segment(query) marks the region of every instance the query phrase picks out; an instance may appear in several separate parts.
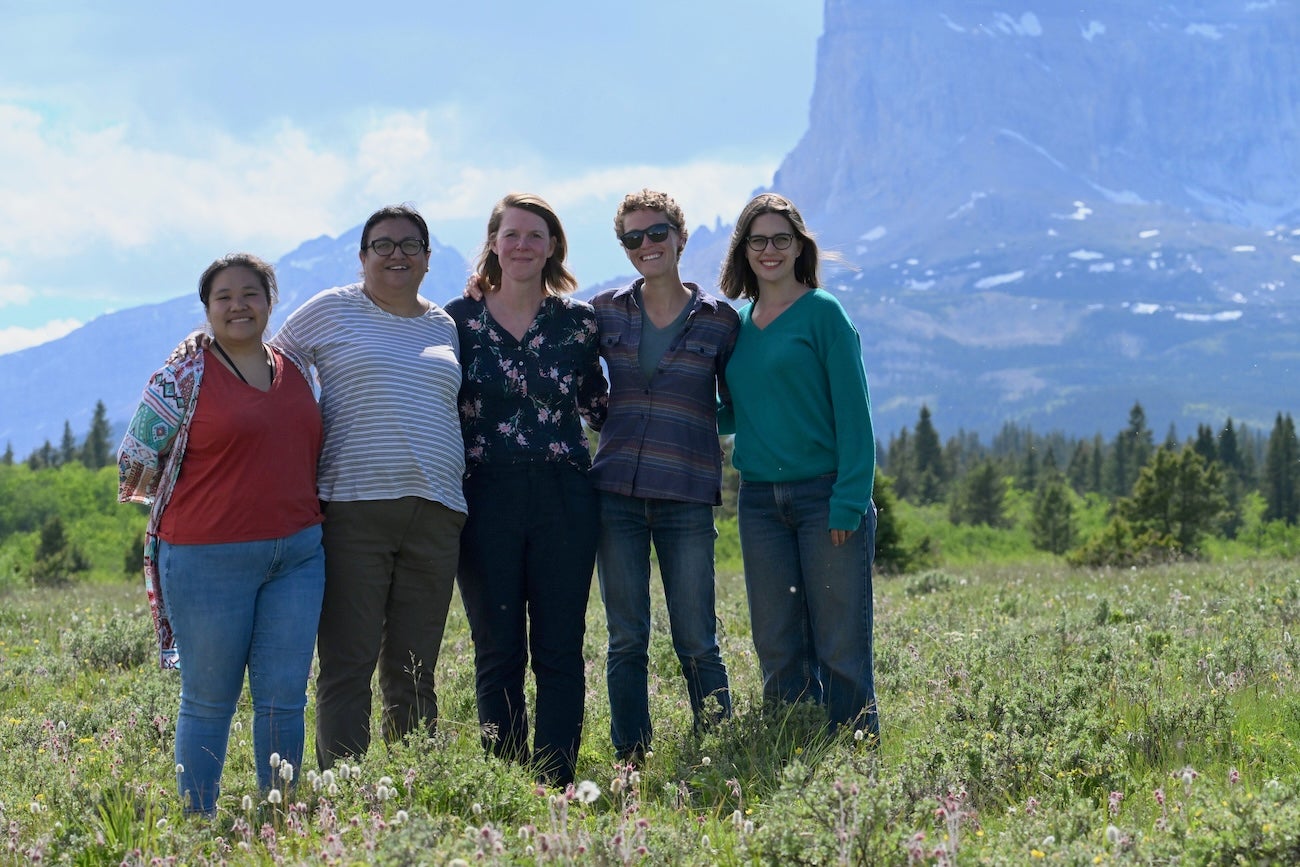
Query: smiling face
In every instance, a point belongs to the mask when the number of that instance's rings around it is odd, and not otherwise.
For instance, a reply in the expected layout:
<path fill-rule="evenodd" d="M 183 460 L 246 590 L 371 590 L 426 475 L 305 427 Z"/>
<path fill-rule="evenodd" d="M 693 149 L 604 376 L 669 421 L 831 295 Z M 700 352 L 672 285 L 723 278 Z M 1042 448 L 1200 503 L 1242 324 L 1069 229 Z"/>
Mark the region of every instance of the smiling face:
<path fill-rule="evenodd" d="M 268 322 L 271 308 L 268 292 L 260 277 L 253 269 L 243 266 L 231 266 L 222 270 L 214 277 L 206 308 L 208 321 L 216 340 L 227 347 L 237 347 L 256 343 L 260 344 Z"/>
<path fill-rule="evenodd" d="M 681 252 L 681 238 L 669 217 L 662 210 L 638 210 L 625 213 L 622 223 L 623 232 L 643 231 L 652 226 L 666 224 L 671 227 L 664 241 L 655 242 L 647 235 L 642 235 L 641 244 L 635 249 L 623 249 L 629 260 L 641 275 L 648 280 L 676 273 Z"/>
<path fill-rule="evenodd" d="M 782 251 L 770 240 L 762 250 L 756 251 L 747 244 L 745 248 L 746 258 L 759 283 L 782 284 L 789 282 L 798 282 L 795 276 L 795 263 L 803 249 L 803 242 L 788 218 L 780 214 L 768 212 L 759 215 L 749 225 L 747 237 L 764 236 L 770 239 L 777 235 L 793 235 L 792 244 Z"/>
<path fill-rule="evenodd" d="M 399 245 L 388 256 L 381 256 L 368 247 L 379 239 L 388 239 L 398 244 L 407 239 L 423 240 L 418 226 L 408 218 L 387 218 L 374 224 L 362 242 L 367 245 L 360 253 L 365 285 L 369 291 L 392 297 L 399 296 L 413 297 L 418 294 L 420 284 L 428 269 L 431 254 L 428 250 L 412 255 L 403 253 Z"/>
<path fill-rule="evenodd" d="M 500 225 L 493 238 L 491 247 L 499 260 L 503 279 L 519 283 L 530 283 L 535 281 L 540 285 L 542 274 L 548 260 L 555 252 L 557 242 L 550 232 L 546 221 L 541 216 L 520 208 L 509 207 L 503 211 Z"/>

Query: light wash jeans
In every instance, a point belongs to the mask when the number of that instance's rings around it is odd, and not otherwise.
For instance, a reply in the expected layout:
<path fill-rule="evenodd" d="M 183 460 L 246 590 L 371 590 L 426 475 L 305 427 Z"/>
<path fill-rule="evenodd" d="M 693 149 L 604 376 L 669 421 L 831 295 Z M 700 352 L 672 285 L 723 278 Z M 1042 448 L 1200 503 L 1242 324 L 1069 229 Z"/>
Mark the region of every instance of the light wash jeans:
<path fill-rule="evenodd" d="M 653 543 L 662 578 L 673 646 L 681 666 L 697 728 L 731 714 L 728 673 L 722 660 L 716 634 L 714 567 L 714 541 L 716 537 L 712 507 L 706 504 L 639 498 L 601 491 L 601 532 L 597 557 L 598 573 L 608 630 L 607 679 L 611 713 L 611 736 L 617 757 L 625 759 L 641 755 L 650 747 L 653 731 L 648 704 L 648 653 L 651 629 L 650 577 L 650 548 Z M 708 697 L 716 698 L 717 708 L 711 715 L 704 708 Z"/>
<path fill-rule="evenodd" d="M 738 520 L 754 643 L 761 664 L 764 699 L 791 702 L 806 700 L 825 705 L 832 724 L 853 727 L 876 737 L 879 731 L 873 672 L 873 635 L 872 568 L 876 513 L 873 505 L 849 540 L 839 547 L 831 544 L 829 529 L 829 501 L 834 475 L 783 483 L 740 483 Z"/>
<path fill-rule="evenodd" d="M 176 729 L 175 756 L 180 796 L 187 812 L 211 814 L 215 811 L 231 723 L 247 672 L 254 711 L 253 742 L 259 788 L 266 792 L 273 784 L 270 756 L 274 752 L 293 764 L 296 776 L 303 757 L 306 690 L 324 587 L 324 562 L 319 524 L 287 537 L 264 541 L 202 545 L 160 544 L 160 565 L 164 602 L 174 630 L 181 661 L 181 697 Z"/>

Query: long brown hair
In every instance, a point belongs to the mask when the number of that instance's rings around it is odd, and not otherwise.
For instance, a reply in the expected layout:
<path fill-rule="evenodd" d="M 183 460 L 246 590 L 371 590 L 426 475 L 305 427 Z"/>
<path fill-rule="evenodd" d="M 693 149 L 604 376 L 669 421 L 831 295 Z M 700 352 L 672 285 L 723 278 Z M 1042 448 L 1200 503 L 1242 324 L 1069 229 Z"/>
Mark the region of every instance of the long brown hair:
<path fill-rule="evenodd" d="M 558 216 L 550 205 L 538 195 L 525 193 L 510 193 L 501 199 L 493 208 L 487 226 L 487 236 L 475 267 L 476 273 L 486 277 L 492 292 L 500 288 L 502 277 L 502 270 L 499 258 L 493 248 L 505 211 L 510 208 L 518 208 L 540 217 L 546 222 L 550 235 L 555 239 L 555 250 L 546 262 L 542 274 L 543 290 L 545 294 L 557 296 L 573 292 L 578 288 L 577 278 L 569 271 L 565 263 L 567 255 L 567 240 Z"/>
<path fill-rule="evenodd" d="M 794 265 L 794 276 L 797 281 L 810 288 L 818 288 L 820 284 L 819 266 L 820 256 L 817 244 L 795 205 L 785 197 L 774 193 L 764 193 L 754 198 L 745 206 L 736 222 L 719 280 L 721 290 L 728 298 L 735 299 L 743 297 L 749 300 L 757 300 L 759 294 L 757 277 L 746 257 L 746 242 L 752 222 L 759 216 L 766 213 L 779 214 L 787 219 L 802 247 Z"/>

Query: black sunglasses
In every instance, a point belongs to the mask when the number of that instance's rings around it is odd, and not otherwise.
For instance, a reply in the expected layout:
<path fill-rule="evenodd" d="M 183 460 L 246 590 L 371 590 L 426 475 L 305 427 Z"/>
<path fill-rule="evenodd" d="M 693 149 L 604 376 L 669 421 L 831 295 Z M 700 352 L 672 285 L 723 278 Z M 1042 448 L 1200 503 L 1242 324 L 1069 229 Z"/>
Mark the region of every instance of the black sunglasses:
<path fill-rule="evenodd" d="M 666 240 L 670 231 L 675 227 L 668 223 L 659 223 L 650 226 L 643 230 L 630 230 L 619 236 L 619 239 L 625 248 L 631 250 L 639 248 L 643 244 L 643 239 L 648 237 L 651 242 L 658 243 Z"/>

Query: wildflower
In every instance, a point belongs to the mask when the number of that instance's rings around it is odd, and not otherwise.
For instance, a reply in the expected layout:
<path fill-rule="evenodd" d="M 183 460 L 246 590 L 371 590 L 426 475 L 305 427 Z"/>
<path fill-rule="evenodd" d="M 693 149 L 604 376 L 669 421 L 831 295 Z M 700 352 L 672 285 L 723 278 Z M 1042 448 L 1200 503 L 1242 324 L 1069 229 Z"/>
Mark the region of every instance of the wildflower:
<path fill-rule="evenodd" d="M 1119 829 L 1114 824 L 1109 824 L 1106 829 L 1105 835 L 1108 843 L 1113 846 L 1117 844 L 1120 840 L 1121 836 Z"/>
<path fill-rule="evenodd" d="M 739 828 L 743 825 L 744 819 L 743 813 L 738 809 L 732 813 L 732 822 L 735 827 Z"/>
<path fill-rule="evenodd" d="M 155 827 L 160 830 L 166 827 L 168 821 L 165 817 L 157 820 Z"/>
<path fill-rule="evenodd" d="M 1239 783 L 1240 777 L 1239 771 L 1235 767 L 1230 769 L 1228 777 L 1228 780 L 1231 785 L 1235 785 Z"/>
<path fill-rule="evenodd" d="M 860 742 L 864 739 L 865 735 L 864 731 L 861 729 L 856 729 L 853 736 L 855 741 Z"/>
<path fill-rule="evenodd" d="M 707 850 L 711 847 L 711 843 L 710 839 L 707 835 L 703 835 L 701 839 L 701 847 Z"/>
<path fill-rule="evenodd" d="M 245 812 L 251 812 L 254 806 L 253 798 L 247 794 L 245 794 L 242 799 L 241 806 Z"/>
<path fill-rule="evenodd" d="M 277 789 L 271 789 L 267 795 L 267 799 L 270 804 L 277 805 L 281 803 L 282 799 L 281 792 Z"/>
<path fill-rule="evenodd" d="M 1113 791 L 1109 794 L 1108 801 L 1110 814 L 1114 816 L 1118 814 L 1123 797 L 1122 793 L 1118 791 Z"/>
<path fill-rule="evenodd" d="M 280 767 L 282 759 L 278 752 L 273 752 L 270 756 L 269 762 L 272 769 L 277 769 Z"/>
<path fill-rule="evenodd" d="M 471 812 L 476 816 L 481 815 L 483 809 L 480 803 L 474 802 L 471 807 Z"/>
<path fill-rule="evenodd" d="M 335 797 L 339 794 L 339 789 L 337 784 L 331 782 L 326 789 L 327 793 L 330 797 Z"/>
<path fill-rule="evenodd" d="M 398 810 L 393 817 L 392 821 L 394 825 L 401 824 L 407 821 L 409 817 L 408 813 L 404 810 Z"/>
<path fill-rule="evenodd" d="M 615 777 L 610 784 L 610 790 L 612 795 L 618 795 L 623 789 L 625 785 L 621 777 Z"/>
<path fill-rule="evenodd" d="M 578 800 L 585 804 L 593 803 L 600 795 L 600 790 L 596 784 L 589 780 L 583 780 L 577 785 L 576 794 Z"/>
<path fill-rule="evenodd" d="M 294 766 L 289 761 L 282 761 L 280 765 L 279 774 L 280 778 L 286 782 L 292 782 L 294 778 Z"/>
<path fill-rule="evenodd" d="M 183 774 L 185 771 L 184 765 L 178 762 L 175 766 L 175 773 L 178 775 Z"/>
<path fill-rule="evenodd" d="M 754 833 L 755 827 L 754 822 L 750 820 L 746 820 L 742 829 L 743 833 L 747 835 L 750 835 Z"/>
<path fill-rule="evenodd" d="M 321 775 L 322 784 L 327 787 L 335 783 L 335 774 L 332 769 L 324 770 Z"/>
<path fill-rule="evenodd" d="M 711 758 L 708 756 L 704 756 L 701 760 L 702 765 L 707 767 L 707 766 L 711 765 Z"/>
<path fill-rule="evenodd" d="M 1157 788 L 1153 794 L 1158 805 L 1162 807 L 1165 805 L 1165 794 L 1162 788 Z"/>

